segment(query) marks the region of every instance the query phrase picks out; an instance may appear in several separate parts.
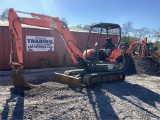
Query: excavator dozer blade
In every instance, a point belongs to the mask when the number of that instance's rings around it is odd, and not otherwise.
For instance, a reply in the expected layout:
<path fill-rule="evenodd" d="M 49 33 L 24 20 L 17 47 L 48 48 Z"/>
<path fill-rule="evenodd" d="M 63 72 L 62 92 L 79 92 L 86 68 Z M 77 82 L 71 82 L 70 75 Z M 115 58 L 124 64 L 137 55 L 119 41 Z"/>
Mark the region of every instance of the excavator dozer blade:
<path fill-rule="evenodd" d="M 150 56 L 154 59 L 160 62 L 160 52 L 149 52 Z"/>
<path fill-rule="evenodd" d="M 63 83 L 61 84 L 66 84 L 75 88 L 80 88 L 81 86 L 81 78 L 77 77 L 75 77 L 63 74 L 55 72 L 54 75 L 53 75 L 56 80 L 56 82 Z"/>

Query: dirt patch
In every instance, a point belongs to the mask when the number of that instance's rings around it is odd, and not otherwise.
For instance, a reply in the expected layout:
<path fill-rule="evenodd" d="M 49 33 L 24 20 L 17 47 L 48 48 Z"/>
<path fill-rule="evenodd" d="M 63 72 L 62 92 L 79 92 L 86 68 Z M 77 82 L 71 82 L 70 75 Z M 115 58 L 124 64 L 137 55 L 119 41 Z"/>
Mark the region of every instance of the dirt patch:
<path fill-rule="evenodd" d="M 150 75 L 156 76 L 160 76 L 160 62 L 159 62 L 155 60 L 150 57 L 134 57 L 133 59 L 134 61 L 137 73 L 144 73 Z"/>
<path fill-rule="evenodd" d="M 126 75 L 141 74 L 146 74 L 154 76 L 159 76 L 160 78 L 160 62 L 157 61 L 150 57 L 143 57 L 137 56 L 133 57 L 127 56 L 125 58 L 125 66 L 123 70 Z"/>

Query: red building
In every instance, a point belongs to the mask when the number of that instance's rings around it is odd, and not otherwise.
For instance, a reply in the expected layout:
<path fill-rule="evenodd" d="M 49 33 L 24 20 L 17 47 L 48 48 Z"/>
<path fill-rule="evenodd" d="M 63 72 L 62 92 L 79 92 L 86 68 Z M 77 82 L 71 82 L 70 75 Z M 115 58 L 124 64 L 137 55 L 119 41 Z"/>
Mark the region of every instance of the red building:
<path fill-rule="evenodd" d="M 50 67 L 64 66 L 73 66 L 74 64 L 70 56 L 67 52 L 63 41 L 60 35 L 56 31 L 44 28 L 26 25 L 22 25 L 23 29 L 23 50 L 24 64 L 24 68 L 37 68 L 41 67 L 40 61 L 42 57 L 48 60 L 50 64 Z M 10 44 L 9 31 L 8 22 L 6 21 L 0 21 L 0 70 L 4 70 L 11 69 L 9 65 Z M 27 51 L 26 44 L 26 36 L 39 36 L 54 37 L 54 51 L 37 51 L 31 52 Z M 77 42 L 77 45 L 83 50 L 85 50 L 86 46 L 86 42 L 88 35 L 88 31 L 83 30 L 74 28 L 70 29 L 70 30 L 74 37 Z M 97 39 L 97 33 L 92 33 L 90 42 L 91 47 L 93 47 Z M 112 35 L 113 42 L 115 45 L 118 41 L 118 36 L 116 35 Z M 102 39 L 101 46 L 103 46 L 103 44 L 105 41 L 106 35 L 102 35 Z M 13 59 L 16 60 L 16 56 L 15 54 Z"/>

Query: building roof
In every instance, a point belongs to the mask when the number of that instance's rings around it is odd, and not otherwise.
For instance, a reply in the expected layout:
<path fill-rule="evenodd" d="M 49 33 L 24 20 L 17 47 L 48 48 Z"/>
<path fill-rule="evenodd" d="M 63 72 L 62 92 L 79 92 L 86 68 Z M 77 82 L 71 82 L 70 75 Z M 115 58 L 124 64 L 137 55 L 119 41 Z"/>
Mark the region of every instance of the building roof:
<path fill-rule="evenodd" d="M 75 27 L 69 27 L 69 30 L 72 32 L 77 32 L 88 33 L 89 31 L 84 29 L 80 29 Z M 42 29 L 51 29 L 49 28 L 41 27 L 30 25 L 22 24 L 22 28 L 29 28 Z M 9 26 L 9 22 L 8 21 L 4 21 L 0 20 L 0 27 L 3 26 Z M 118 24 L 115 24 L 111 27 L 115 27 L 116 26 L 117 28 Z M 100 26 L 98 25 L 104 24 L 106 23 L 101 23 L 96 25 Z M 90 33 L 96 33 L 98 32 L 93 32 L 93 31 Z M 95 27 L 93 26 L 97 27 L 97 26 L 93 25 L 92 27 Z M 103 33 L 101 34 L 105 34 L 107 33 Z M 108 25 L 108 24 L 107 23 L 107 25 Z M 109 25 L 110 25 L 110 24 L 109 23 Z"/>
<path fill-rule="evenodd" d="M 83 29 L 81 29 L 73 27 L 69 27 L 70 31 L 83 32 L 87 32 L 88 33 L 90 31 Z"/>
<path fill-rule="evenodd" d="M 44 29 L 50 29 L 48 28 L 47 28 L 35 26 L 30 25 L 22 24 L 22 28 L 31 28 Z M 4 21 L 0 20 L 0 26 L 9 26 L 9 22 L 8 21 Z"/>
<path fill-rule="evenodd" d="M 8 21 L 4 21 L 0 20 L 0 26 L 9 26 L 9 25 Z"/>

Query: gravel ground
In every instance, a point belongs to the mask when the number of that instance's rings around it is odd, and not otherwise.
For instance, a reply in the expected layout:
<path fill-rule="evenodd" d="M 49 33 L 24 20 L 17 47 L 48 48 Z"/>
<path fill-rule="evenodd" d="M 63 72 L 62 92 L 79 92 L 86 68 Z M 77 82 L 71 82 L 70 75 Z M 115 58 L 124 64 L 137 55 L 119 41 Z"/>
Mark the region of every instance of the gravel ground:
<path fill-rule="evenodd" d="M 54 78 L 50 75 L 55 71 L 50 69 L 45 71 L 39 71 L 29 72 L 25 74 L 26 78 L 31 82 L 35 81 L 40 83 L 37 86 L 30 90 L 23 92 L 23 89 L 15 89 L 10 85 L 9 76 L 8 74 L 1 74 L 0 85 L 0 119 L 10 119 L 14 120 L 27 119 L 43 120 L 48 119 L 85 119 L 98 120 L 96 119 L 104 120 L 108 119 L 112 120 L 117 119 L 145 119 L 160 120 L 160 77 L 156 76 L 150 76 L 145 74 L 141 74 L 129 76 L 127 76 L 124 82 L 107 83 L 103 83 L 92 87 L 83 87 L 79 89 L 72 88 L 67 85 L 54 82 Z"/>

